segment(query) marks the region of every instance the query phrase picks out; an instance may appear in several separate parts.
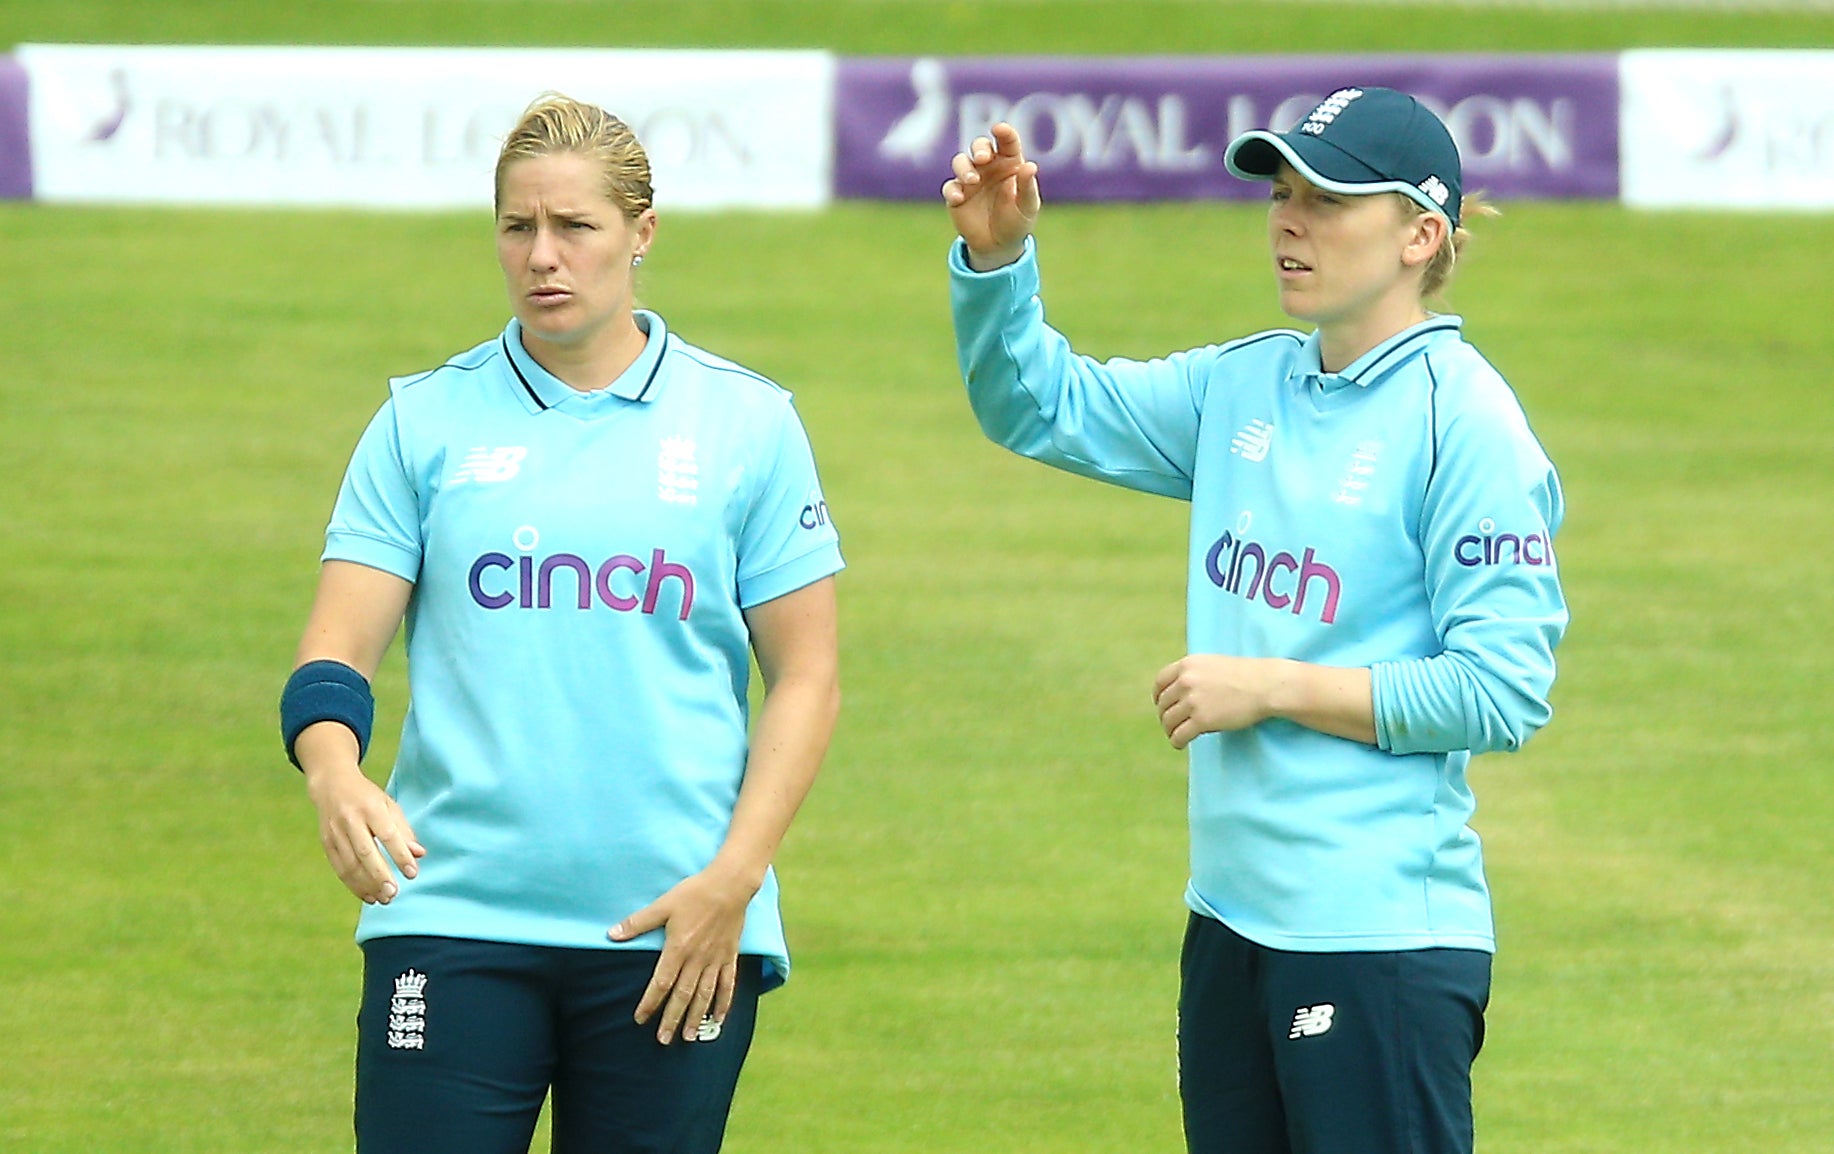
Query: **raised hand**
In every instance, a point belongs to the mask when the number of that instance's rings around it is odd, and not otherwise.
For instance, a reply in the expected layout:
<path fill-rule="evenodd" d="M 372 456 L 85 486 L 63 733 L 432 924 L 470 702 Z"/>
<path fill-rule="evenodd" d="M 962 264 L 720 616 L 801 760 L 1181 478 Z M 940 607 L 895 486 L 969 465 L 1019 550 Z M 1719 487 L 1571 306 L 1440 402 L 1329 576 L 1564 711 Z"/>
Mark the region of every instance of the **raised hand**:
<path fill-rule="evenodd" d="M 1025 159 L 1019 134 L 1011 125 L 1004 122 L 993 125 L 990 136 L 976 138 L 965 152 L 956 154 L 952 162 L 954 176 L 943 184 L 941 192 L 955 228 L 967 245 L 970 266 L 982 272 L 1014 262 L 1022 253 L 1024 242 L 1034 229 L 1041 207 L 1036 164 Z"/>

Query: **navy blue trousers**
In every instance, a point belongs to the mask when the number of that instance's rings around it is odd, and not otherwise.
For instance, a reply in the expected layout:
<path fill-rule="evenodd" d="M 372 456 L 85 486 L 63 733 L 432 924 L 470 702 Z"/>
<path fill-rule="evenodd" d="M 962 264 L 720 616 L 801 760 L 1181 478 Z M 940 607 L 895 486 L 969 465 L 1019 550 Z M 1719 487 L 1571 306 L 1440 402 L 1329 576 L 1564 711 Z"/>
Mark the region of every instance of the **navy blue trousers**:
<path fill-rule="evenodd" d="M 1214 919 L 1192 915 L 1183 947 L 1179 1029 L 1180 1086 L 1188 1151 L 1192 1154 L 1470 1154 L 1473 1148 L 1470 1068 L 1482 1044 L 1492 956 L 1466 949 L 1341 953 L 1303 953 L 1268 949 L 1244 939 Z"/>
<path fill-rule="evenodd" d="M 364 990 L 358 1020 L 355 1124 L 359 1154 L 526 1154 L 545 1099 L 552 1093 L 551 1127 L 555 1154 L 715 1154 L 720 1148 L 736 1083 L 751 1041 L 761 980 L 760 959 L 742 955 L 737 997 L 717 1040 L 663 1046 L 656 1040 L 657 1020 L 639 1027 L 632 1016 L 660 956 L 654 951 L 555 948 L 435 937 L 387 937 L 365 942 Z"/>

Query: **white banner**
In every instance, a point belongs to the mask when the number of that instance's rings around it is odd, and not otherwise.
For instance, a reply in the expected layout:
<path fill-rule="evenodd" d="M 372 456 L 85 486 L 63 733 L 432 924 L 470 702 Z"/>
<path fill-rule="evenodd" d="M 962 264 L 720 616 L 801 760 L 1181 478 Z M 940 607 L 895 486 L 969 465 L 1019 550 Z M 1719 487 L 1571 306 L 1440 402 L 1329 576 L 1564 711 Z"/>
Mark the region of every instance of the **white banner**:
<path fill-rule="evenodd" d="M 1624 202 L 1644 207 L 1834 208 L 1834 51 L 1639 50 L 1624 53 L 1621 59 L 1621 191 Z"/>
<path fill-rule="evenodd" d="M 36 198 L 61 201 L 434 208 L 490 206 L 494 165 L 501 140 L 533 98 L 550 89 L 601 105 L 630 124 L 650 155 L 657 208 L 818 207 L 828 203 L 832 181 L 834 59 L 824 52 L 76 46 L 23 44 L 15 53 L 30 77 L 30 133 Z"/>

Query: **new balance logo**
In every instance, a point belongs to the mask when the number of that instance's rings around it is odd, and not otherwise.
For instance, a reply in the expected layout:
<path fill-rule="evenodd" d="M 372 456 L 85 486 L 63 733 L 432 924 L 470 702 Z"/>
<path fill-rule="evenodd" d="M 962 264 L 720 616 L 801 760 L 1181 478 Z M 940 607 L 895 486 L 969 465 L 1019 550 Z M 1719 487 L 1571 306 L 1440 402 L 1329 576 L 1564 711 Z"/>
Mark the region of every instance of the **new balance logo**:
<path fill-rule="evenodd" d="M 427 1006 L 424 996 L 427 983 L 427 976 L 410 968 L 394 980 L 394 993 L 390 1000 L 386 1042 L 391 1049 L 425 1050 Z"/>
<path fill-rule="evenodd" d="M 1313 1037 L 1325 1034 L 1332 1028 L 1335 1006 L 1331 1004 L 1320 1004 L 1314 1006 L 1298 1008 L 1294 1016 L 1293 1023 L 1289 1031 L 1289 1040 L 1294 1040 L 1304 1037 Z"/>
<path fill-rule="evenodd" d="M 1269 454 L 1275 426 L 1265 421 L 1256 418 L 1235 435 L 1231 442 L 1231 454 L 1238 454 L 1249 462 L 1260 462 L 1265 460 Z"/>
<path fill-rule="evenodd" d="M 447 484 L 454 487 L 469 481 L 479 483 L 498 483 L 510 480 L 518 475 L 522 461 L 526 458 L 528 451 L 526 447 L 515 446 L 511 447 L 489 448 L 480 446 L 470 450 Z"/>

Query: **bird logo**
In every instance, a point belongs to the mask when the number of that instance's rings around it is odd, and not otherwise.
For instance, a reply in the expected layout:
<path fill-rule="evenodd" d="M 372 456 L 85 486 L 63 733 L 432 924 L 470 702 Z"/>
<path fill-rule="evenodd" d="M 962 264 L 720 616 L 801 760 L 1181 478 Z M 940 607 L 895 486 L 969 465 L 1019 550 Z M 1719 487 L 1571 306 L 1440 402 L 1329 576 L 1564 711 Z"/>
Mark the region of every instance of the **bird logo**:
<path fill-rule="evenodd" d="M 920 58 L 912 63 L 910 81 L 915 97 L 915 105 L 891 127 L 878 145 L 879 154 L 888 159 L 905 161 L 915 165 L 926 165 L 932 162 L 934 152 L 948 125 L 953 103 L 946 66 L 936 58 Z"/>

